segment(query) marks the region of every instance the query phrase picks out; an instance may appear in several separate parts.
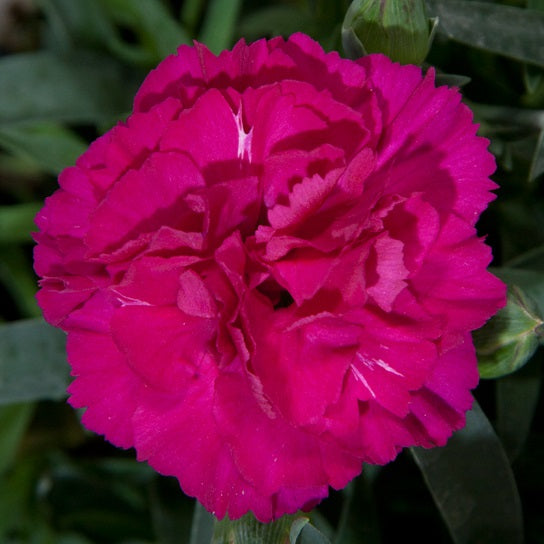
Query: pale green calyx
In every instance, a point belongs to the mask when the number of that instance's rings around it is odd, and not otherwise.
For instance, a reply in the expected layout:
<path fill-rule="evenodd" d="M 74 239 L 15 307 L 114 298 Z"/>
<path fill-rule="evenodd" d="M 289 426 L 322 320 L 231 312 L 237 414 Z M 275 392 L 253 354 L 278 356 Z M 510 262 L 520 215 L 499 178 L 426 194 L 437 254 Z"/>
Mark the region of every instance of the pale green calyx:
<path fill-rule="evenodd" d="M 381 53 L 385 54 L 395 61 L 405 64 L 421 64 L 425 58 L 432 42 L 437 22 L 426 17 L 424 0 L 353 0 L 346 14 L 342 29 L 342 37 L 344 49 L 347 55 L 353 59 L 371 53 Z"/>
<path fill-rule="evenodd" d="M 518 288 L 514 286 L 508 293 L 508 303 L 482 328 L 473 333 L 474 341 L 478 358 L 479 373 L 482 378 L 497 378 L 514 372 L 528 362 L 544 338 L 544 322 L 535 303 L 524 293 Z"/>

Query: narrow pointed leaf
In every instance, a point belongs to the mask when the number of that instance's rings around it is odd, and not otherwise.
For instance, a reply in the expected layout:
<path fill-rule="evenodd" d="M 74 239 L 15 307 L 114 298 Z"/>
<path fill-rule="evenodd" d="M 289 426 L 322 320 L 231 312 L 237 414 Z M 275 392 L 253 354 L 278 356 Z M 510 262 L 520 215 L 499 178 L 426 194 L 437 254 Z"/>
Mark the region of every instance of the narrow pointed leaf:
<path fill-rule="evenodd" d="M 506 267 L 494 269 L 492 271 L 510 287 L 517 286 L 533 300 L 540 315 L 544 315 L 544 270 Z"/>
<path fill-rule="evenodd" d="M 350 483 L 343 491 L 345 498 L 337 532 L 334 539 L 334 544 L 381 544 L 378 514 L 372 487 L 372 483 L 381 469 L 379 466 L 369 465 L 364 467 L 362 475 Z"/>
<path fill-rule="evenodd" d="M 477 542 L 481 544 L 521 544 L 523 540 L 523 527 L 520 498 L 508 459 L 501 444 L 490 423 L 476 402 L 468 414 L 466 427 L 454 435 L 445 447 L 432 449 L 412 448 L 411 452 L 422 473 L 437 506 L 440 511 L 455 544 L 467 544 Z"/>
<path fill-rule="evenodd" d="M 496 406 L 497 414 L 496 425 L 497 433 L 500 438 L 511 463 L 518 457 L 526 441 L 530 431 L 532 422 L 538 403 L 542 381 L 542 374 L 541 369 L 542 357 L 537 354 L 536 360 L 516 373 L 498 380 L 496 384 Z"/>
<path fill-rule="evenodd" d="M 13 153 L 31 159 L 42 171 L 57 175 L 65 167 L 74 163 L 77 158 L 85 151 L 87 144 L 72 131 L 56 123 L 39 123 L 37 124 L 6 124 L 0 128 L 0 144 Z"/>
<path fill-rule="evenodd" d="M 44 31 L 47 48 L 65 51 L 69 51 L 75 47 L 101 48 L 116 36 L 114 27 L 99 3 L 95 0 L 79 0 L 75 2 L 71 0 L 38 0 L 43 10 L 47 25 Z"/>
<path fill-rule="evenodd" d="M 0 122 L 21 122 L 50 120 L 89 123 L 108 120 L 129 110 L 136 86 L 133 78 L 124 71 L 121 65 L 110 57 L 89 52 L 74 52 L 61 57 L 46 51 L 39 51 L 10 55 L 0 58 Z"/>
<path fill-rule="evenodd" d="M 296 544 L 331 544 L 331 541 L 324 535 L 320 531 L 310 524 L 306 524 L 303 528 L 298 539 L 297 538 Z"/>
<path fill-rule="evenodd" d="M 163 2 L 158 2 L 154 0 L 140 0 L 136 2 L 132 0 L 99 0 L 106 13 L 117 22 L 129 27 L 139 38 L 141 43 L 153 56 L 152 63 L 158 62 L 168 55 L 173 54 L 182 43 L 191 43 L 188 34 L 167 9 Z"/>
<path fill-rule="evenodd" d="M 238 33 L 248 39 L 256 39 L 265 35 L 282 35 L 287 36 L 298 31 L 311 33 L 313 21 L 309 13 L 301 7 L 293 5 L 274 5 L 260 9 L 245 16 L 240 22 L 238 26 Z"/>
<path fill-rule="evenodd" d="M 544 130 L 542 130 L 538 138 L 530 169 L 529 177 L 529 181 L 533 181 L 537 178 L 544 173 Z"/>
<path fill-rule="evenodd" d="M 438 32 L 445 34 L 453 40 L 475 47 L 537 65 L 544 66 L 544 42 L 542 38 L 544 25 L 544 13 L 538 11 L 508 6 L 490 2 L 462 0 L 427 0 L 428 11 L 429 15 L 438 17 L 440 22 Z"/>
<path fill-rule="evenodd" d="M 293 522 L 290 529 L 289 534 L 289 544 L 296 544 L 298 538 L 301 532 L 304 528 L 309 522 L 309 518 L 305 517 L 300 517 Z"/>
<path fill-rule="evenodd" d="M 34 406 L 30 403 L 14 404 L 4 406 L 0 406 L 0 427 L 2 435 L 0 442 L 0 476 L 7 469 L 15 458 L 19 444 L 32 416 Z"/>
<path fill-rule="evenodd" d="M 508 268 L 518 268 L 536 271 L 540 271 L 544 270 L 544 245 L 540 245 L 518 256 L 507 263 Z"/>
<path fill-rule="evenodd" d="M 234 32 L 241 6 L 241 0 L 211 0 L 208 5 L 199 40 L 207 45 L 211 51 L 217 54 L 231 45 L 234 38 Z"/>

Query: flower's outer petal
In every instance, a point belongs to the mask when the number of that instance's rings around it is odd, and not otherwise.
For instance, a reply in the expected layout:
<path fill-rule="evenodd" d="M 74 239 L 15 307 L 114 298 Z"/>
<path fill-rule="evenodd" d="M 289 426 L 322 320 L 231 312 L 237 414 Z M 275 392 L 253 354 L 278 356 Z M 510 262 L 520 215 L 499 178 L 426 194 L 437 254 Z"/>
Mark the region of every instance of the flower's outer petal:
<path fill-rule="evenodd" d="M 39 305 L 44 308 L 43 313 L 46 320 L 56 326 L 61 326 L 64 319 L 74 310 L 79 307 L 93 295 L 97 289 L 97 285 L 91 280 L 84 277 L 72 276 L 68 276 L 63 278 L 47 279 L 40 280 L 40 291 L 36 294 Z"/>
<path fill-rule="evenodd" d="M 202 176 L 191 160 L 182 154 L 171 152 L 169 153 L 154 153 L 144 162 L 139 170 L 132 170 L 126 173 L 109 192 L 91 216 L 91 224 L 85 240 L 90 252 L 98 254 L 106 250 L 115 248 L 137 233 L 153 231 L 164 225 L 176 226 L 184 222 L 178 207 L 183 207 L 182 199 L 191 190 L 205 185 Z M 195 222 L 187 205 L 186 214 Z"/>
<path fill-rule="evenodd" d="M 477 236 L 474 228 L 458 217 L 451 215 L 443 228 L 437 241 L 427 256 L 426 261 L 412 281 L 415 290 L 419 293 L 424 306 L 431 314 L 442 315 L 447 321 L 448 328 L 461 331 L 472 330 L 482 326 L 490 316 L 505 304 L 504 284 L 489 273 L 486 269 L 491 259 L 491 250 Z"/>
<path fill-rule="evenodd" d="M 444 201 L 448 209 L 452 208 L 473 224 L 481 212 L 494 197 L 489 191 L 497 187 L 489 178 L 495 169 L 494 157 L 487 151 L 489 141 L 475 136 L 477 126 L 473 124 L 472 112 L 461 102 L 461 96 L 458 90 L 434 86 L 434 71 L 430 70 L 422 81 L 418 73 L 419 69 L 413 66 L 397 66 L 384 56 L 370 55 L 358 61 L 369 70 L 369 75 L 382 98 L 384 111 L 386 116 L 378 161 L 380 166 L 390 163 L 393 170 L 389 172 L 394 190 L 400 192 L 410 183 L 413 190 L 443 191 L 443 186 L 449 187 L 450 197 Z M 429 167 L 440 170 L 442 179 L 449 181 L 440 183 L 435 176 L 427 178 Z M 405 177 L 408 172 L 414 172 L 414 177 Z M 415 178 L 417 172 L 420 177 L 419 181 Z M 421 163 L 416 168 L 414 161 Z"/>
<path fill-rule="evenodd" d="M 318 441 L 310 434 L 288 424 L 280 414 L 265 413 L 252 397 L 250 385 L 245 377 L 232 373 L 223 373 L 216 381 L 215 392 L 214 414 L 223 435 L 223 439 L 230 445 L 235 462 L 243 477 L 255 485 L 260 493 L 273 494 L 286 487 L 303 487 L 320 488 L 327 485 L 327 477 L 322 462 Z M 263 466 L 268 468 L 263 474 Z"/>
<path fill-rule="evenodd" d="M 214 320 L 191 316 L 171 307 L 158 307 L 136 304 L 124 306 L 115 310 L 112 319 L 112 336 L 119 349 L 125 356 L 128 365 L 148 387 L 182 396 L 189 381 L 200 373 L 199 369 L 201 362 L 205 357 L 217 326 Z M 149 363 L 155 361 L 154 365 Z"/>
<path fill-rule="evenodd" d="M 440 364 L 436 364 L 424 387 L 438 396 L 459 413 L 464 413 L 472 406 L 473 398 L 470 392 L 478 383 L 478 373 L 477 369 L 475 351 L 470 335 L 466 335 L 458 346 L 448 351 L 440 357 Z"/>
<path fill-rule="evenodd" d="M 76 378 L 68 388 L 70 404 L 76 408 L 86 408 L 81 421 L 87 428 L 104 436 L 111 442 L 119 447 L 128 448 L 134 445 L 133 429 L 130 423 L 137 406 L 137 401 L 141 388 L 141 382 L 127 367 L 123 356 L 119 351 L 110 334 L 99 333 L 90 331 L 73 331 L 68 334 L 67 345 L 68 360 L 72 367 L 72 373 Z M 100 388 L 95 387 L 98 380 L 101 384 Z"/>
<path fill-rule="evenodd" d="M 81 238 L 89 228 L 88 223 L 88 217 L 93 207 L 93 203 L 65 191 L 60 190 L 55 193 L 46 199 L 46 206 L 39 213 L 36 217 L 36 223 L 42 232 L 46 232 L 52 237 L 65 236 L 75 238 Z"/>
<path fill-rule="evenodd" d="M 220 519 L 227 514 L 234 519 L 239 517 L 251 509 L 261 521 L 270 521 L 272 517 L 272 502 L 269 496 L 257 492 L 250 483 L 241 478 L 240 473 L 233 461 L 232 455 L 217 427 L 211 408 L 214 401 L 214 384 L 216 373 L 214 362 L 206 357 L 201 361 L 200 372 L 183 393 L 183 397 L 161 395 L 151 390 L 144 391 L 139 400 L 139 407 L 132 418 L 134 430 L 134 441 L 139 460 L 148 462 L 160 473 L 177 477 L 184 492 L 199 499 L 207 509 Z"/>
<path fill-rule="evenodd" d="M 151 152 L 158 148 L 158 144 L 166 128 L 177 115 L 181 107 L 178 98 L 169 98 L 155 106 L 151 111 L 144 113 L 136 112 L 129 116 L 126 123 L 120 123 L 93 142 L 88 149 L 76 162 L 76 167 L 87 173 L 95 199 L 100 200 L 116 181 L 131 168 L 137 168 Z"/>

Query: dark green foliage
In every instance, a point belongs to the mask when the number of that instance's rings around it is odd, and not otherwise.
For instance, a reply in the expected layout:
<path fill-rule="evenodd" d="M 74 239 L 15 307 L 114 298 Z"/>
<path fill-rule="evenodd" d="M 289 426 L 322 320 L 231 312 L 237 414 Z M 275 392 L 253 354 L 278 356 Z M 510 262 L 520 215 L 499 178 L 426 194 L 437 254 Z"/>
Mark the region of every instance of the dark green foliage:
<path fill-rule="evenodd" d="M 325 48 L 341 50 L 340 31 L 349 0 L 39 0 L 37 12 L 28 15 L 22 52 L 4 47 L 0 62 L 0 353 L 0 542 L 8 544 L 175 544 L 209 544 L 214 534 L 213 518 L 180 492 L 177 481 L 159 476 L 146 466 L 135 462 L 133 452 L 121 452 L 81 429 L 75 412 L 64 404 L 69 371 L 64 352 L 64 335 L 41 321 L 35 301 L 36 281 L 31 262 L 33 217 L 44 197 L 54 191 L 58 172 L 75 161 L 87 144 L 129 113 L 134 93 L 147 71 L 182 44 L 201 39 L 217 52 L 244 36 L 248 40 L 302 31 L 319 40 Z M 414 450 L 413 458 L 406 454 L 386 467 L 364 467 L 363 475 L 342 491 L 333 493 L 309 518 L 302 514 L 282 521 L 277 534 L 284 535 L 286 543 L 385 544 L 402 541 L 445 543 L 521 542 L 523 531 L 527 543 L 543 542 L 544 442 L 544 413 L 541 394 L 542 332 L 544 297 L 544 4 L 541 0 L 511 1 L 427 0 L 427 15 L 439 17 L 436 38 L 425 62 L 437 68 L 441 82 L 460 85 L 497 160 L 498 200 L 491 205 L 478 226 L 494 248 L 494 271 L 510 285 L 513 304 L 476 336 L 483 371 L 489 378 L 475 391 L 481 406 L 468 415 L 468 425 L 444 449 Z M 222 539 L 217 528 L 213 542 L 262 542 L 266 531 L 249 519 Z"/>

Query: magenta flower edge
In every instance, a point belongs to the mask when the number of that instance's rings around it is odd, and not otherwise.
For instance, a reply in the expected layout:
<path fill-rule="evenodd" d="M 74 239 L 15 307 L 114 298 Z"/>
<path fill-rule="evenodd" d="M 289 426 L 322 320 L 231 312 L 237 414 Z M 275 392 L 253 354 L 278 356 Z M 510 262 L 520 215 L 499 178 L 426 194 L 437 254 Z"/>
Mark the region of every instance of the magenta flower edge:
<path fill-rule="evenodd" d="M 38 299 L 46 320 L 67 332 L 67 352 L 74 379 L 69 388 L 71 405 L 85 409 L 82 423 L 120 448 L 134 447 L 138 457 L 163 474 L 177 477 L 183 490 L 219 517 L 238 518 L 250 510 L 264 523 L 299 509 L 310 509 L 327 495 L 329 487 L 341 488 L 361 472 L 362 463 L 388 463 L 406 446 L 443 446 L 454 431 L 463 427 L 478 377 L 471 334 L 505 303 L 505 286 L 486 270 L 492 254 L 475 230 L 476 220 L 492 199 L 494 162 L 457 90 L 435 86 L 433 72 L 396 64 L 378 54 L 351 61 L 323 51 L 310 37 L 298 34 L 247 45 L 242 41 L 216 58 L 201 44 L 182 47 L 150 73 L 137 94 L 131 116 L 95 141 L 74 165 L 61 173 L 59 187 L 36 217 L 35 270 L 41 278 Z"/>

